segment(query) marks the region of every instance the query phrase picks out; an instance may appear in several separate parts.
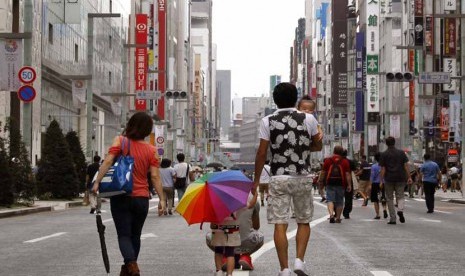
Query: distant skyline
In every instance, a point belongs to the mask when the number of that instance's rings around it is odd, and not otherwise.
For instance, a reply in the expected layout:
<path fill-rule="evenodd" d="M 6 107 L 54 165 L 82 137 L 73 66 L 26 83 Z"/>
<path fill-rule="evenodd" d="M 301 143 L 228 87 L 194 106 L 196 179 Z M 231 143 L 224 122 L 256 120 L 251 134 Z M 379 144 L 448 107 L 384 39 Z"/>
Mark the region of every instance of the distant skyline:
<path fill-rule="evenodd" d="M 289 81 L 289 66 L 290 52 L 299 18 L 305 17 L 305 0 L 284 1 L 280 0 L 229 0 L 213 0 L 213 41 L 217 46 L 217 70 L 231 70 L 232 86 L 232 98 L 239 97 L 268 95 L 269 89 L 269 79 L 271 75 L 282 75 L 282 81 Z"/>

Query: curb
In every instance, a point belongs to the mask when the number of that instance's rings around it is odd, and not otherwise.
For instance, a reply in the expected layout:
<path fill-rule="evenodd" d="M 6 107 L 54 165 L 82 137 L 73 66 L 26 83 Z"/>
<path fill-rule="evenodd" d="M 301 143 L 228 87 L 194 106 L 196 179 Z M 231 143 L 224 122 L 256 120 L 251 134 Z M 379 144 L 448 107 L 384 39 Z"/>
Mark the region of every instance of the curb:
<path fill-rule="evenodd" d="M 22 209 L 5 212 L 0 212 L 0 218 L 5 218 L 10 217 L 19 216 L 37 213 L 41 212 L 45 212 L 52 211 L 52 207 L 50 206 L 46 206 L 48 207 L 35 207 L 28 209 Z"/>

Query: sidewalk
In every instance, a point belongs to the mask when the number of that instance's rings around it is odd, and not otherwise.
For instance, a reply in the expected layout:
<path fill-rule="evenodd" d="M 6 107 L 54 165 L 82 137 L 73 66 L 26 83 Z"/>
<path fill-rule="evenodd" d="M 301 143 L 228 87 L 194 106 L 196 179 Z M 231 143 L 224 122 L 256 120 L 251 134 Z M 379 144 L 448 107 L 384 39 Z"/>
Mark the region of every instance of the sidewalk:
<path fill-rule="evenodd" d="M 10 217 L 30 214 L 42 212 L 52 211 L 63 210 L 73 207 L 77 207 L 82 206 L 82 198 L 77 198 L 72 201 L 43 201 L 39 200 L 34 202 L 34 206 L 30 207 L 6 208 L 0 208 L 0 219 Z"/>

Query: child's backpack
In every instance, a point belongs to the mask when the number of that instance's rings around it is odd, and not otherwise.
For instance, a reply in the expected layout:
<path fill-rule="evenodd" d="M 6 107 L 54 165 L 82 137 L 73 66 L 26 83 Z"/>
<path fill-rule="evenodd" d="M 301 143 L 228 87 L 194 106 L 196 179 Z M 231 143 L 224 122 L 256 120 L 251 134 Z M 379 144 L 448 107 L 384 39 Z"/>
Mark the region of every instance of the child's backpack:
<path fill-rule="evenodd" d="M 326 181 L 327 184 L 331 182 L 337 181 L 341 181 L 342 184 L 343 178 L 343 173 L 344 173 L 341 165 L 342 159 L 337 159 L 339 160 L 335 161 L 332 159 L 331 160 L 331 164 L 327 174 Z"/>

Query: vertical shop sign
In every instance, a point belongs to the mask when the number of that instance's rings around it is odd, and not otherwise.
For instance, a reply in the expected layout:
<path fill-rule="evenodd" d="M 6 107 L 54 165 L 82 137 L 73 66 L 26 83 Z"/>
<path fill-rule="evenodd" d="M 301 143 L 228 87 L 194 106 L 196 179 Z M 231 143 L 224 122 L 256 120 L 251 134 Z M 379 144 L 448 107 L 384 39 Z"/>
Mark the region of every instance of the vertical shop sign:
<path fill-rule="evenodd" d="M 364 65 L 363 61 L 364 59 L 363 54 L 363 50 L 365 43 L 364 44 L 365 37 L 363 32 L 356 33 L 356 88 L 355 103 L 356 107 L 355 130 L 358 131 L 364 131 L 364 103 L 363 96 L 364 82 L 363 65 Z"/>
<path fill-rule="evenodd" d="M 441 137 L 441 141 L 445 142 L 449 140 L 449 108 L 447 107 L 443 107 L 441 108 L 440 117 Z"/>
<path fill-rule="evenodd" d="M 166 73 L 165 75 L 166 67 L 166 5 L 165 0 L 158 0 L 158 61 L 158 71 L 159 69 L 158 78 L 158 90 L 164 93 L 166 89 Z M 164 97 L 161 97 L 158 101 L 158 105 L 157 114 L 163 121 L 165 113 L 164 102 Z"/>
<path fill-rule="evenodd" d="M 444 2 L 444 10 L 447 11 L 455 11 L 457 7 L 456 2 L 456 0 L 444 0 L 445 4 Z"/>
<path fill-rule="evenodd" d="M 454 138 L 454 142 L 459 142 L 460 140 L 460 116 L 461 111 L 460 100 L 460 95 L 449 95 L 449 121 L 450 131 L 454 133 L 454 137 L 448 137 L 450 138 Z"/>
<path fill-rule="evenodd" d="M 453 77 L 457 76 L 457 62 L 455 58 L 444 58 L 443 61 L 443 71 L 446 72 L 450 73 L 451 77 Z M 457 88 L 456 80 L 450 80 L 452 81 L 448 84 L 443 84 L 443 91 L 455 91 Z"/>
<path fill-rule="evenodd" d="M 347 21 L 345 9 L 335 9 L 332 14 L 332 20 L 333 24 L 332 29 L 333 37 L 332 48 L 334 52 L 332 59 L 333 68 L 332 77 L 332 82 L 334 86 L 332 90 L 332 104 L 336 107 L 346 107 L 347 103 Z M 347 6 L 347 0 L 338 0 L 337 5 Z M 337 1 L 333 0 L 333 7 Z"/>
<path fill-rule="evenodd" d="M 425 29 L 424 38 L 425 42 L 426 54 L 432 55 L 434 52 L 434 21 L 432 16 L 426 16 L 425 19 Z"/>
<path fill-rule="evenodd" d="M 414 0 L 414 15 L 417 17 L 422 17 L 423 15 L 424 4 L 423 0 Z"/>
<path fill-rule="evenodd" d="M 138 47 L 135 51 L 135 91 L 145 91 L 147 88 L 147 63 L 148 65 L 147 56 L 147 47 Z M 136 14 L 136 18 L 135 35 L 136 44 L 147 44 L 148 19 L 146 14 Z M 146 110 L 146 100 L 135 99 L 135 110 Z"/>
<path fill-rule="evenodd" d="M 447 56 L 455 56 L 456 54 L 456 39 L 457 41 L 456 33 L 457 29 L 456 28 L 456 19 L 454 18 L 445 18 L 444 29 L 444 55 Z"/>

